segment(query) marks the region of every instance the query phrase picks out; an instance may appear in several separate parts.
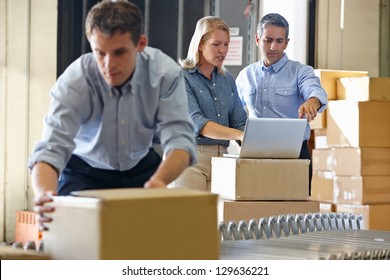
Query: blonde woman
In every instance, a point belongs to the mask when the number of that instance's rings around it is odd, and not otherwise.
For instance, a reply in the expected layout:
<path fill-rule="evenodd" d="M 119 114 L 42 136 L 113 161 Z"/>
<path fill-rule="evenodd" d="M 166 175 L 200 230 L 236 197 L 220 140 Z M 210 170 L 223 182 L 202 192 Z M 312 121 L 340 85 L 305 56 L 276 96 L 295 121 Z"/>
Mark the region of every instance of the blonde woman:
<path fill-rule="evenodd" d="M 196 138 L 198 160 L 197 164 L 188 168 L 173 182 L 168 187 L 173 188 L 185 188 L 210 191 L 211 181 L 211 158 L 225 154 L 231 140 L 242 141 L 247 116 L 238 95 L 234 78 L 225 69 L 223 64 L 229 48 L 230 38 L 229 28 L 223 20 L 214 16 L 207 16 L 200 19 L 197 23 L 196 28 L 190 43 L 187 58 L 179 61 L 183 69 L 189 105 L 189 114 L 193 122 Z"/>

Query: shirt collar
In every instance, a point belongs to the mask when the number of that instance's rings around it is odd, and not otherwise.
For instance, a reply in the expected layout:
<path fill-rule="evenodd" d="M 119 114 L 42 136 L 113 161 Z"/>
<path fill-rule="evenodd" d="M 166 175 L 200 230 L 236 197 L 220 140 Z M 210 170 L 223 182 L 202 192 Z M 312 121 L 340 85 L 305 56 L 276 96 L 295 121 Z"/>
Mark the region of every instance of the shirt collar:
<path fill-rule="evenodd" d="M 281 59 L 275 63 L 268 67 L 264 65 L 263 59 L 261 62 L 260 66 L 263 71 L 267 71 L 265 70 L 270 69 L 274 71 L 275 72 L 277 72 L 287 63 L 288 59 L 287 55 L 288 54 L 284 53 Z"/>

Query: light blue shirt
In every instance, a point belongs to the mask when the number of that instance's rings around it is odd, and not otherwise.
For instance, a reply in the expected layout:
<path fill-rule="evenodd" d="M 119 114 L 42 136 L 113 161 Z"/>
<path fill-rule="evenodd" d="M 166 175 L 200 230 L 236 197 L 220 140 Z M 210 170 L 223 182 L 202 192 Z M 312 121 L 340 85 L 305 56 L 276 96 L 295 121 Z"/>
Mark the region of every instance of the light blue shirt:
<path fill-rule="evenodd" d="M 196 141 L 198 145 L 218 145 L 229 146 L 229 141 L 213 139 L 199 135 L 200 131 L 207 122 L 211 121 L 227 127 L 238 129 L 243 131 L 245 127 L 247 116 L 238 95 L 234 79 L 231 74 L 225 72 L 224 74 L 218 73 L 216 67 L 212 73 L 212 79 L 210 80 L 205 76 L 196 67 L 188 70 L 184 70 L 185 83 L 188 96 L 189 108 L 189 113 L 195 127 Z"/>
<path fill-rule="evenodd" d="M 268 67 L 264 65 L 263 61 L 256 62 L 244 68 L 237 77 L 236 82 L 238 92 L 243 104 L 247 106 L 249 116 L 269 118 L 298 118 L 298 108 L 308 99 L 312 97 L 317 97 L 322 105 L 318 111 L 321 112 L 327 107 L 327 95 L 325 91 L 321 86 L 319 78 L 316 76 L 312 67 L 288 59 L 285 53 L 279 61 Z M 310 135 L 310 127 L 308 123 L 305 134 L 305 140 L 309 139 Z"/>
<path fill-rule="evenodd" d="M 51 91 L 52 100 L 49 111 L 45 119 L 42 140 L 34 148 L 29 159 L 30 169 L 37 162 L 46 162 L 53 165 L 61 174 L 72 154 L 77 155 L 93 167 L 97 168 L 122 171 L 131 169 L 146 155 L 153 143 L 158 138 L 165 153 L 176 148 L 186 150 L 190 153 L 192 165 L 196 160 L 196 147 L 192 123 L 188 115 L 188 104 L 183 75 L 180 67 L 169 57 L 157 49 L 146 47 L 143 52 L 138 54 L 135 70 L 131 79 L 121 88 L 121 92 L 109 86 L 102 77 L 92 53 L 83 55 L 69 66 L 59 78 Z"/>

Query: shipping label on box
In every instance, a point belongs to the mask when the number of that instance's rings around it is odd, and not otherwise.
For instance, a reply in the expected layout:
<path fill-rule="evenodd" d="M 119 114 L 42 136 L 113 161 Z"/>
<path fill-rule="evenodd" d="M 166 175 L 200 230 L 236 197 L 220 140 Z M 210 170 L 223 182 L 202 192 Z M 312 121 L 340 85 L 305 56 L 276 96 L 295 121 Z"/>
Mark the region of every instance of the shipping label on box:
<path fill-rule="evenodd" d="M 160 260 L 179 259 L 219 259 L 219 234 L 217 228 L 217 201 L 218 197 L 214 194 L 192 190 L 178 189 L 112 189 L 110 190 L 88 191 L 81 191 L 74 194 L 80 196 L 54 197 L 53 205 L 57 208 L 52 215 L 53 221 L 48 232 L 44 232 L 43 239 L 45 252 L 54 259 L 109 259 L 113 260 L 124 259 L 128 260 L 135 259 L 141 260 L 148 259 Z"/>
<path fill-rule="evenodd" d="M 212 174 L 211 191 L 219 195 L 224 198 L 236 200 L 305 200 L 309 199 L 308 191 L 309 173 L 309 160 L 299 159 L 242 159 L 234 158 L 212 157 Z"/>

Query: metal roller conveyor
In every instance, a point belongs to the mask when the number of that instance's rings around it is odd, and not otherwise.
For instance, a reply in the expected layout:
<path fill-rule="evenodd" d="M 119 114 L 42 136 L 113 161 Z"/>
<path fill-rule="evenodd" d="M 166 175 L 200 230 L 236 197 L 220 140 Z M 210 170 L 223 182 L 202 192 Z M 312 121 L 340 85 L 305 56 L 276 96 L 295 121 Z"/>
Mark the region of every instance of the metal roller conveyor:
<path fill-rule="evenodd" d="M 220 223 L 221 241 L 221 259 L 239 259 L 264 260 L 281 259 L 285 260 L 294 259 L 332 259 L 349 260 L 390 259 L 390 232 L 382 231 L 364 230 L 363 216 L 346 213 L 309 213 L 307 214 L 294 214 L 274 216 L 267 218 L 253 219 L 248 222 L 242 221 L 237 222 L 233 221 Z"/>
<path fill-rule="evenodd" d="M 267 239 L 237 240 L 225 241 L 221 242 L 221 259 L 226 260 L 231 259 L 240 260 L 238 259 L 264 260 L 281 259 L 285 260 L 294 259 L 300 260 L 307 259 L 343 259 L 347 260 L 364 259 L 390 259 L 390 232 L 383 231 L 361 230 L 333 230 L 329 231 L 318 231 L 308 232 L 298 235 L 293 235 L 285 237 Z"/>
<path fill-rule="evenodd" d="M 237 221 L 221 222 L 219 226 L 221 239 L 222 241 L 248 239 L 261 239 L 278 238 L 283 236 L 296 235 L 308 232 L 337 230 L 364 229 L 363 216 L 346 213 L 308 213 L 306 214 L 290 214 L 286 216 L 284 215 L 260 218 L 259 220 L 252 219 L 248 222 L 244 221 Z"/>

